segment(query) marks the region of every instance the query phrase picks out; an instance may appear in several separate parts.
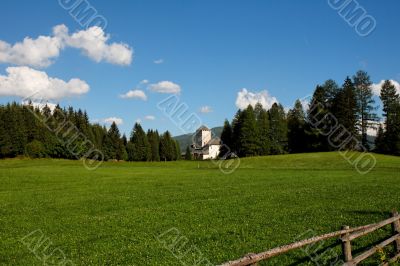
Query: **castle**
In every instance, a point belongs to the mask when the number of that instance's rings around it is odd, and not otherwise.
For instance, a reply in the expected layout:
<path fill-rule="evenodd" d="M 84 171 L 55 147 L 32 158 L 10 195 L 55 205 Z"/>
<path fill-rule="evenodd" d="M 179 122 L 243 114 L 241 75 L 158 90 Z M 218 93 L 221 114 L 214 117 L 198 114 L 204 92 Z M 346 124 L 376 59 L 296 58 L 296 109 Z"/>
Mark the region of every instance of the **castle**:
<path fill-rule="evenodd" d="M 212 137 L 212 131 L 205 126 L 202 126 L 195 132 L 193 141 L 192 148 L 193 155 L 195 159 L 205 160 L 210 159 L 217 159 L 220 152 L 221 145 L 221 141 L 219 137 Z"/>

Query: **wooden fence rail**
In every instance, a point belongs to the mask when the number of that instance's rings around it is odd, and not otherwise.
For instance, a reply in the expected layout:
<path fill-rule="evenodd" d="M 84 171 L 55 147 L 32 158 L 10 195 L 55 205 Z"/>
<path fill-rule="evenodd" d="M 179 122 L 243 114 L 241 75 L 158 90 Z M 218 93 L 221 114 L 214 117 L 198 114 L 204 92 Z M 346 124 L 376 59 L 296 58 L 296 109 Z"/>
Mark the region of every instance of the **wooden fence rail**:
<path fill-rule="evenodd" d="M 345 263 L 344 266 L 351 266 L 356 265 L 373 255 L 379 250 L 382 249 L 392 243 L 394 243 L 395 247 L 396 255 L 389 260 L 389 263 L 397 261 L 400 257 L 400 214 L 396 211 L 392 211 L 392 217 L 377 223 L 367 225 L 354 228 L 350 228 L 349 226 L 344 226 L 342 230 L 325 234 L 289 244 L 256 254 L 250 254 L 237 260 L 228 262 L 221 265 L 222 266 L 236 266 L 257 265 L 258 262 L 263 261 L 302 247 L 325 240 L 335 238 L 340 238 L 342 245 L 343 259 Z M 351 241 L 371 233 L 391 223 L 392 227 L 393 235 L 379 244 L 363 253 L 353 258 L 352 253 Z M 387 262 L 382 265 L 389 265 Z"/>

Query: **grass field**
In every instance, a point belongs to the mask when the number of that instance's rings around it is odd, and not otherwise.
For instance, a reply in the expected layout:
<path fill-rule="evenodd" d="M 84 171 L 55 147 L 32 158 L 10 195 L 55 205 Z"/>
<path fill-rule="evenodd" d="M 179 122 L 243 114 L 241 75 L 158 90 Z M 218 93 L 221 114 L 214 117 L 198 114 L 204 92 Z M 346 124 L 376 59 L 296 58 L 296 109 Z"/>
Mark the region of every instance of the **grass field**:
<path fill-rule="evenodd" d="M 183 249 L 197 248 L 213 265 L 235 259 L 251 252 L 259 252 L 309 236 L 310 232 L 316 234 L 337 230 L 343 225 L 355 226 L 367 224 L 387 218 L 394 207 L 400 210 L 400 157 L 376 155 L 378 165 L 368 175 L 361 175 L 337 153 L 319 153 L 242 159 L 240 168 L 230 175 L 224 175 L 212 162 L 126 163 L 105 163 L 95 171 L 87 171 L 79 161 L 13 159 L 0 161 L 0 265 L 44 265 L 20 240 L 32 231 L 41 230 L 52 242 L 50 249 L 60 248 L 75 265 L 182 265 L 180 261 L 157 240 L 157 236 L 173 227 L 190 241 Z M 275 259 L 268 265 L 297 265 L 307 257 L 304 252 L 298 251 Z M 385 235 L 387 230 L 382 230 L 355 243 L 357 249 L 378 240 Z M 190 255 L 181 260 L 189 266 Z M 375 260 L 368 265 L 377 265 Z"/>

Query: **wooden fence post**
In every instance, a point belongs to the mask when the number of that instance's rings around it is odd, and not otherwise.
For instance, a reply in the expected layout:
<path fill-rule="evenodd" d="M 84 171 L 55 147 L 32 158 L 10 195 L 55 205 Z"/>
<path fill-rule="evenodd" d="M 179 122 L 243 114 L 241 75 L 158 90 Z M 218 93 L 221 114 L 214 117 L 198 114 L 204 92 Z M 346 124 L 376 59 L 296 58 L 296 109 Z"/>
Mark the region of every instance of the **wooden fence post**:
<path fill-rule="evenodd" d="M 352 265 L 352 263 L 351 263 L 353 258 L 352 257 L 351 242 L 349 239 L 349 233 L 347 233 L 341 236 L 342 245 L 342 248 L 345 265 Z M 343 230 L 347 230 L 351 228 L 348 226 L 343 226 L 342 228 Z"/>
<path fill-rule="evenodd" d="M 398 220 L 397 220 L 392 223 L 392 229 L 394 234 L 396 234 L 400 233 L 400 221 Z M 394 242 L 395 246 L 395 251 L 398 253 L 400 253 L 400 238 L 399 238 Z M 392 211 L 392 216 L 395 217 L 399 215 L 399 213 L 395 210 Z"/>

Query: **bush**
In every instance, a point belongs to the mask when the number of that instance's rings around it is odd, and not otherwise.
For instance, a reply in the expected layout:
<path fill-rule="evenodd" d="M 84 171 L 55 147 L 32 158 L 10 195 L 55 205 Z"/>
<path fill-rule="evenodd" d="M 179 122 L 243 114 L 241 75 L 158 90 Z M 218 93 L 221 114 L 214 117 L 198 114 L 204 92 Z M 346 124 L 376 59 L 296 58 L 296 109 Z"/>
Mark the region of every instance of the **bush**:
<path fill-rule="evenodd" d="M 46 156 L 46 150 L 42 142 L 35 140 L 26 145 L 25 150 L 25 155 L 31 158 L 42 158 Z"/>

